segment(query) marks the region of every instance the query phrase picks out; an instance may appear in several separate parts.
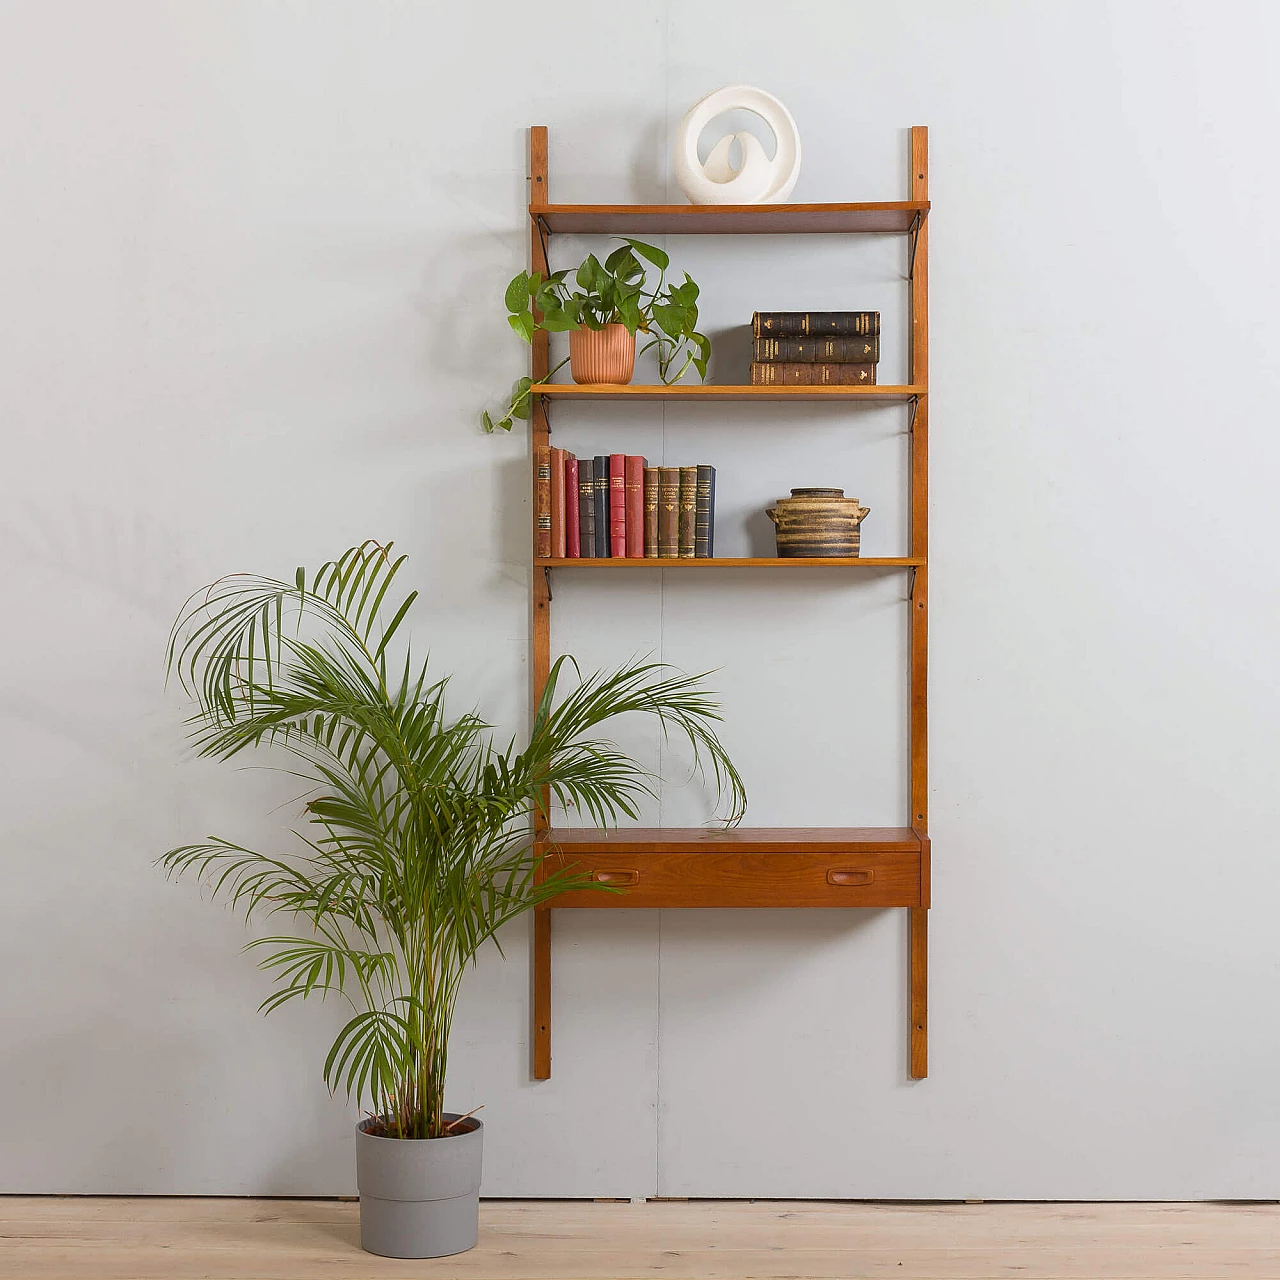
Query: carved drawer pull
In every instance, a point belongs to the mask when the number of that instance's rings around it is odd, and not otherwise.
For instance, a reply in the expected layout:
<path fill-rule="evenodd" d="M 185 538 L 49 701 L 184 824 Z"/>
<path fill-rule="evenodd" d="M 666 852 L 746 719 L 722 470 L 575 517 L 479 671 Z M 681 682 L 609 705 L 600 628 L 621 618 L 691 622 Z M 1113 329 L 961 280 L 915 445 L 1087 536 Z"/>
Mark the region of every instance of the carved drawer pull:
<path fill-rule="evenodd" d="M 871 884 L 874 878 L 874 872 L 870 870 L 832 869 L 827 872 L 827 883 L 839 886 L 854 886 Z"/>
<path fill-rule="evenodd" d="M 593 880 L 598 883 L 613 885 L 635 885 L 639 878 L 639 872 L 635 870 L 620 870 L 616 871 L 598 870 L 593 874 Z"/>

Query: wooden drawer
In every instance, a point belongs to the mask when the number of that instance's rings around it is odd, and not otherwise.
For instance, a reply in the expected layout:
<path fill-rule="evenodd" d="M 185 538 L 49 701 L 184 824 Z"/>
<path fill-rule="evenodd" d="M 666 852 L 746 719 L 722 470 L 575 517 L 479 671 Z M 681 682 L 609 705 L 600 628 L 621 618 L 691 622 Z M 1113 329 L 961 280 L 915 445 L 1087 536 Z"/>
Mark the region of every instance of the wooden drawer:
<path fill-rule="evenodd" d="M 546 855 L 547 871 L 563 866 L 591 875 L 595 881 L 621 891 L 612 892 L 590 889 L 568 891 L 551 902 L 555 908 L 662 908 L 913 907 L 921 905 L 921 853 L 885 853 L 701 852 L 689 853 L 565 851 Z"/>

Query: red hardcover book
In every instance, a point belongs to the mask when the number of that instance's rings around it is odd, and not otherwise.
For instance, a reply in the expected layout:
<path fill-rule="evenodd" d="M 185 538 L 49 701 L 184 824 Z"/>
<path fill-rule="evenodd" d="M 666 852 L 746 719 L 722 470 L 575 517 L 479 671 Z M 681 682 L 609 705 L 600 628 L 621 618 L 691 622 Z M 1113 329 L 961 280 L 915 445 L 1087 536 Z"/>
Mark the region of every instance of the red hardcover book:
<path fill-rule="evenodd" d="M 561 448 L 551 447 L 551 529 L 552 557 L 565 558 L 566 554 L 565 493 L 565 450 Z"/>
<path fill-rule="evenodd" d="M 625 460 L 625 545 L 627 558 L 645 558 L 644 533 L 644 474 L 646 458 L 628 455 Z"/>
<path fill-rule="evenodd" d="M 566 500 L 565 513 L 566 535 L 566 557 L 571 558 L 581 558 L 580 535 L 580 519 L 578 495 L 578 462 L 574 454 L 568 453 L 565 462 L 565 488 Z"/>
<path fill-rule="evenodd" d="M 625 558 L 627 554 L 626 522 L 626 487 L 625 482 L 626 456 L 622 454 L 611 454 L 609 464 L 609 507 L 610 553 L 612 558 Z"/>

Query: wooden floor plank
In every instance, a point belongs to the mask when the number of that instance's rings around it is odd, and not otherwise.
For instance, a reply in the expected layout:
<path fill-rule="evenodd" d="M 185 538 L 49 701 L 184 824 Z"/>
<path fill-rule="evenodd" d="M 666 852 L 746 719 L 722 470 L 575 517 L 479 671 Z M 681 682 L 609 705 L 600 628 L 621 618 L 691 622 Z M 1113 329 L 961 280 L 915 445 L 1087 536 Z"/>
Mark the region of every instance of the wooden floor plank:
<path fill-rule="evenodd" d="M 373 1257 L 358 1249 L 358 1205 L 336 1201 L 169 1198 L 0 1197 L 0 1277 L 28 1280 L 284 1280 L 348 1280 L 408 1276 L 489 1280 L 625 1280 L 656 1276 L 674 1280 L 859 1280 L 982 1280 L 1015 1274 L 1028 1280 L 1195 1280 L 1228 1276 L 1280 1279 L 1280 1204 L 898 1204 L 712 1201 L 643 1204 L 536 1201 L 484 1202 L 480 1246 L 469 1254 L 433 1262 L 404 1262 Z"/>

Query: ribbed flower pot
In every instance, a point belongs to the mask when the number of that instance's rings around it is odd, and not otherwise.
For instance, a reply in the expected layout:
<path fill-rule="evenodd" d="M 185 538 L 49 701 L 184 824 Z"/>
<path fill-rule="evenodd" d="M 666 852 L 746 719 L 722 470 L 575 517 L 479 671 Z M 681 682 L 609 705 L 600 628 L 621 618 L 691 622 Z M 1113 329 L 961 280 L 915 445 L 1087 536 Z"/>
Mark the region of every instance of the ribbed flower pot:
<path fill-rule="evenodd" d="M 361 1245 L 366 1251 L 386 1257 L 427 1258 L 457 1254 L 475 1246 L 478 1238 L 478 1206 L 482 1167 L 483 1124 L 472 1117 L 451 1136 L 420 1141 L 373 1136 L 367 1129 L 380 1123 L 373 1119 L 363 1122 L 356 1131 L 357 1179 L 360 1196 Z M 445 1121 L 458 1120 L 457 1113 L 445 1113 Z"/>
<path fill-rule="evenodd" d="M 583 327 L 569 332 L 570 365 L 572 377 L 578 384 L 628 384 L 631 380 L 634 372 L 636 337 L 622 323 L 612 323 L 599 330 Z"/>

